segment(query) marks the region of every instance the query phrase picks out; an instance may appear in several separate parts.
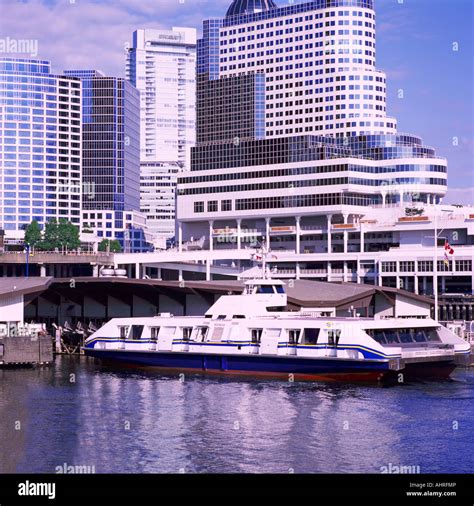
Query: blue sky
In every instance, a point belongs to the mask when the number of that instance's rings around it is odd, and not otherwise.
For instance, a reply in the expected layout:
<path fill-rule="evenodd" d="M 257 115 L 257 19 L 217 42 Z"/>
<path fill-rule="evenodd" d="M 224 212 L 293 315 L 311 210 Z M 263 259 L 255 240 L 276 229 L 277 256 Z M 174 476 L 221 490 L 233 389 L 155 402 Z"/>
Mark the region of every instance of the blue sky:
<path fill-rule="evenodd" d="M 450 191 L 445 202 L 474 203 L 474 2 L 470 0 L 375 0 L 377 19 L 377 67 L 385 71 L 388 78 L 388 114 L 397 117 L 400 132 L 412 133 L 423 137 L 426 144 L 436 148 L 438 155 L 448 157 Z M 110 75 L 124 75 L 125 47 L 135 28 L 168 28 L 172 26 L 193 26 L 200 29 L 202 19 L 223 16 L 231 0 L 0 0 L 0 38 L 33 39 L 38 40 L 38 57 L 51 60 L 55 72 L 73 68 L 97 68 Z M 288 1 L 276 0 L 280 6 Z"/>

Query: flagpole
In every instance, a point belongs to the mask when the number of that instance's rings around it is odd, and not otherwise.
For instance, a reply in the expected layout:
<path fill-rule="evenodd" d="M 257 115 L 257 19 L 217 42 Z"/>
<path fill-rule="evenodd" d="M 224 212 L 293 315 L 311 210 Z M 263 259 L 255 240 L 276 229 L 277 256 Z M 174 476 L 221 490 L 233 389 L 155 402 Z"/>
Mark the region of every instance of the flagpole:
<path fill-rule="evenodd" d="M 434 260 L 433 273 L 434 277 L 433 284 L 435 305 L 434 318 L 435 321 L 438 322 L 438 263 L 437 265 L 438 257 L 437 253 L 438 229 L 437 217 L 436 210 L 435 206 L 434 227 Z"/>

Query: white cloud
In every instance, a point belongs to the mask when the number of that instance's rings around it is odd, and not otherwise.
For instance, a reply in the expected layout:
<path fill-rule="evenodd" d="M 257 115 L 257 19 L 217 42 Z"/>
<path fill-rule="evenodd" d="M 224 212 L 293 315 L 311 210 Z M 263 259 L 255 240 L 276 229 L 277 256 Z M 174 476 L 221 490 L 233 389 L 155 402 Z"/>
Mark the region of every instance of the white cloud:
<path fill-rule="evenodd" d="M 65 69 L 85 68 L 103 70 L 106 74 L 120 76 L 124 74 L 125 62 L 125 44 L 131 41 L 133 31 L 138 28 L 170 28 L 174 25 L 200 27 L 204 17 L 208 16 L 209 8 L 220 14 L 222 3 L 206 0 L 141 0 L 131 1 L 125 0 L 105 1 L 83 0 L 51 2 L 47 4 L 40 0 L 32 0 L 28 2 L 19 2 L 11 0 L 2 0 L 2 14 L 0 18 L 0 38 L 33 39 L 38 41 L 38 58 L 50 60 L 56 73 L 60 73 Z"/>

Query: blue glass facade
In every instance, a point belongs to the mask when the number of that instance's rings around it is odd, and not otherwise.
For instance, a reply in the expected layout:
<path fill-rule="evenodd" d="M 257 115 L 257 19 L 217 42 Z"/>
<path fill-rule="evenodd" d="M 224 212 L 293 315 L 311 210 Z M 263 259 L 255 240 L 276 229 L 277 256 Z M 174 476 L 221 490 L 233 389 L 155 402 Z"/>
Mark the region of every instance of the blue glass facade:
<path fill-rule="evenodd" d="M 83 85 L 83 177 L 84 184 L 83 205 L 84 210 L 139 210 L 139 95 L 137 90 L 122 78 L 106 77 L 94 70 L 65 71 L 68 76 L 80 77 Z"/>
<path fill-rule="evenodd" d="M 75 224 L 80 225 L 81 189 L 81 83 L 78 79 L 51 75 L 49 62 L 42 60 L 0 58 L 0 227 L 5 229 L 8 235 L 20 237 L 20 233 L 34 219 L 42 225 L 52 219 L 65 219 Z"/>

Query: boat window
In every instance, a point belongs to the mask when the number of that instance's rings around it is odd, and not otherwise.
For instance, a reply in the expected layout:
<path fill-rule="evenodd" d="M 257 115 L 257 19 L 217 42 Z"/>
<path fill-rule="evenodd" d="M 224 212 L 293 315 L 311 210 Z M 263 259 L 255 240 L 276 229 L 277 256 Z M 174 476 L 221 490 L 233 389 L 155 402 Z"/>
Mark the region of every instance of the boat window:
<path fill-rule="evenodd" d="M 211 319 L 212 317 L 212 315 L 205 315 L 206 320 L 207 319 Z"/>
<path fill-rule="evenodd" d="M 307 328 L 305 329 L 304 330 L 304 343 L 313 345 L 317 344 L 318 339 L 320 331 L 320 329 L 318 328 Z"/>
<path fill-rule="evenodd" d="M 259 294 L 273 294 L 274 292 L 273 286 L 264 285 L 258 287 L 257 292 Z"/>
<path fill-rule="evenodd" d="M 398 332 L 400 343 L 409 343 L 413 342 L 413 340 L 411 334 L 410 329 L 400 329 Z"/>
<path fill-rule="evenodd" d="M 387 344 L 398 343 L 400 343 L 399 342 L 396 330 L 388 329 L 384 332 Z"/>
<path fill-rule="evenodd" d="M 300 329 L 292 329 L 288 331 L 289 344 L 298 344 L 299 337 L 300 333 Z"/>
<path fill-rule="evenodd" d="M 337 347 L 341 335 L 341 331 L 342 330 L 339 329 L 335 330 L 329 330 L 328 333 L 328 345 Z"/>
<path fill-rule="evenodd" d="M 193 328 L 191 327 L 186 327 L 182 329 L 182 335 L 183 341 L 188 341 L 190 340 Z"/>
<path fill-rule="evenodd" d="M 198 327 L 197 331 L 196 340 L 196 341 L 201 342 L 205 342 L 209 327 Z"/>
<path fill-rule="evenodd" d="M 132 330 L 130 338 L 133 340 L 137 340 L 141 339 L 144 327 L 143 325 L 132 325 Z"/>
<path fill-rule="evenodd" d="M 245 315 L 233 315 L 233 319 L 244 319 L 246 318 Z"/>
<path fill-rule="evenodd" d="M 425 334 L 426 336 L 428 341 L 433 342 L 440 342 L 441 340 L 436 329 L 427 329 L 425 330 Z"/>
<path fill-rule="evenodd" d="M 276 286 L 276 289 L 277 293 L 282 294 L 286 293 L 285 292 L 284 287 L 282 286 Z"/>
<path fill-rule="evenodd" d="M 121 326 L 119 327 L 120 333 L 120 339 L 126 339 L 128 336 L 129 330 L 129 326 Z"/>
<path fill-rule="evenodd" d="M 387 344 L 387 342 L 383 330 L 376 330 L 370 329 L 366 331 L 369 336 L 371 337 L 380 344 Z"/>
<path fill-rule="evenodd" d="M 253 344 L 258 344 L 261 342 L 262 332 L 263 334 L 263 329 L 251 329 L 251 340 Z"/>
<path fill-rule="evenodd" d="M 415 342 L 425 342 L 427 339 L 425 333 L 423 329 L 416 329 L 414 333 L 413 338 Z"/>
<path fill-rule="evenodd" d="M 227 315 L 219 315 L 217 319 L 220 320 L 225 320 L 226 316 Z"/>
<path fill-rule="evenodd" d="M 420 343 L 433 341 L 434 342 L 439 342 L 440 338 L 436 330 L 431 328 L 404 328 L 400 329 L 370 329 L 366 330 L 367 334 L 381 344 L 385 344 L 390 345 L 396 343 L 403 344 Z"/>
<path fill-rule="evenodd" d="M 160 332 L 160 327 L 151 327 L 150 330 L 150 340 L 156 342 L 158 338 L 159 330 Z"/>

